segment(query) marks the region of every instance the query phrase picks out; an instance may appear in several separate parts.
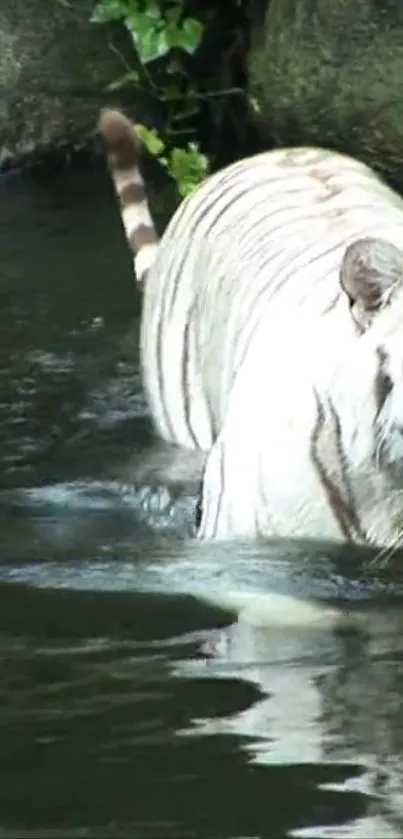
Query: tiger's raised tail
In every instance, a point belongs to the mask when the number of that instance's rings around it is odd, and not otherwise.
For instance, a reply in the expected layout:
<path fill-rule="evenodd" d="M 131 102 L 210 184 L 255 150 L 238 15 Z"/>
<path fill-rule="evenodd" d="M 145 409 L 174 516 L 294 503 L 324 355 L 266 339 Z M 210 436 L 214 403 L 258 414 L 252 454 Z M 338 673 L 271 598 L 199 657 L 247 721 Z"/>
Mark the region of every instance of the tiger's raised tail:
<path fill-rule="evenodd" d="M 106 109 L 101 111 L 98 128 L 107 150 L 109 170 L 119 202 L 120 210 L 127 241 L 134 256 L 133 264 L 136 277 L 139 282 L 144 281 L 154 261 L 158 246 L 158 238 L 148 204 L 144 183 L 140 169 L 141 147 L 139 139 L 131 122 L 123 113 L 117 110 Z"/>

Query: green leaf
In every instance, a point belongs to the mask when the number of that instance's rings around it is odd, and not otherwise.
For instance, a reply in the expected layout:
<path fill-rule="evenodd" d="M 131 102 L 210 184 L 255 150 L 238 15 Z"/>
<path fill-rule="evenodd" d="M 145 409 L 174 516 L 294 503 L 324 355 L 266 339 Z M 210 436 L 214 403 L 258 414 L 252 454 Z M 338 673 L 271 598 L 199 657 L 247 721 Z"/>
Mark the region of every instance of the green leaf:
<path fill-rule="evenodd" d="M 153 24 L 157 24 L 159 26 L 163 24 L 163 19 L 159 3 L 154 0 L 147 0 L 144 7 L 139 7 L 138 3 L 131 0 L 132 5 L 138 7 L 134 10 L 137 11 L 138 16 L 141 16 L 147 23 L 151 28 Z"/>
<path fill-rule="evenodd" d="M 140 14 L 132 11 L 126 17 L 125 24 L 131 36 L 134 46 L 142 63 L 146 64 L 164 56 L 169 50 L 166 40 L 164 28 L 158 28 L 147 19 L 146 15 Z"/>
<path fill-rule="evenodd" d="M 127 13 L 127 4 L 125 0 L 101 0 L 95 7 L 90 18 L 91 22 L 98 23 L 106 23 L 118 20 L 125 16 Z"/>
<path fill-rule="evenodd" d="M 165 26 L 165 32 L 167 44 L 170 49 L 177 47 L 182 47 L 182 39 L 181 28 L 174 22 L 168 22 Z"/>
<path fill-rule="evenodd" d="M 181 45 L 183 49 L 190 53 L 194 52 L 200 44 L 203 32 L 203 27 L 201 23 L 195 19 L 191 18 L 188 18 L 183 21 L 182 28 L 182 41 Z"/>
<path fill-rule="evenodd" d="M 142 124 L 136 124 L 136 131 L 142 143 L 145 145 L 149 152 L 155 156 L 159 156 L 163 151 L 165 147 L 165 144 L 155 129 L 150 129 Z"/>
<path fill-rule="evenodd" d="M 167 43 L 170 48 L 180 48 L 191 53 L 199 46 L 203 30 L 202 25 L 197 21 L 191 18 L 187 18 L 181 25 L 174 22 L 169 22 L 165 24 L 165 31 Z"/>
<path fill-rule="evenodd" d="M 185 149 L 177 147 L 172 150 L 169 163 L 169 169 L 177 184 L 181 196 L 184 197 L 192 192 L 204 179 L 207 173 L 208 165 L 207 159 L 199 150 L 195 144 L 190 144 Z"/>

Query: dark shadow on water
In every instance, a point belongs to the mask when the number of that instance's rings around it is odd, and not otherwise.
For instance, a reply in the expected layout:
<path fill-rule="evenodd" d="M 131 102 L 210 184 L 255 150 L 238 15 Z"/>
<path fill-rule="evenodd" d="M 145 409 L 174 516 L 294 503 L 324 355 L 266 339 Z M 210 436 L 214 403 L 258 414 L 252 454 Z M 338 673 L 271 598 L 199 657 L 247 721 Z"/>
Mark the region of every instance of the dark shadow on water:
<path fill-rule="evenodd" d="M 2 824 L 40 829 L 64 828 L 70 836 L 81 835 L 82 828 L 108 836 L 285 836 L 292 827 L 350 819 L 364 814 L 367 804 L 361 793 L 319 789 L 323 783 L 340 784 L 360 774 L 362 766 L 339 762 L 327 765 L 288 762 L 283 766 L 253 766 L 248 760 L 248 746 L 255 738 L 233 732 L 195 737 L 181 734 L 195 720 L 238 717 L 260 699 L 259 689 L 230 675 L 217 680 L 206 673 L 201 680 L 170 675 L 176 659 L 200 660 L 197 641 L 185 640 L 164 645 L 164 638 L 170 639 L 187 626 L 189 633 L 220 623 L 220 617 L 183 599 L 62 592 L 36 592 L 16 586 L 0 588 L 1 731 L 0 800 Z"/>

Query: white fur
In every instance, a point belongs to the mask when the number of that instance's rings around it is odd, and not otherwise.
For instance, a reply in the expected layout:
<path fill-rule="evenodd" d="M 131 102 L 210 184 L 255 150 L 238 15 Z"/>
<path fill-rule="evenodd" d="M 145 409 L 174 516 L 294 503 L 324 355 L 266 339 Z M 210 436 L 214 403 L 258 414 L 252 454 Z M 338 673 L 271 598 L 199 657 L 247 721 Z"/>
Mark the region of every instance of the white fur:
<path fill-rule="evenodd" d="M 399 291 L 362 336 L 358 334 L 338 277 L 347 246 L 364 237 L 379 237 L 399 247 L 403 240 L 403 201 L 362 164 L 341 155 L 315 149 L 271 152 L 239 163 L 214 176 L 179 208 L 160 243 L 157 258 L 146 282 L 142 329 L 142 364 L 146 389 L 157 430 L 165 439 L 189 447 L 197 446 L 209 451 L 203 485 L 201 536 L 226 538 L 271 535 L 341 540 L 346 538 L 326 495 L 312 459 L 312 432 L 318 420 L 318 399 L 327 417 L 320 438 L 320 459 L 345 501 L 344 466 L 363 536 L 351 532 L 349 538 L 382 546 L 399 541 L 403 520 L 403 291 Z M 394 387 L 377 419 L 374 387 L 380 348 L 386 352 L 388 368 Z M 340 463 L 334 413 L 340 420 L 343 459 Z"/>
<path fill-rule="evenodd" d="M 128 237 L 135 229 L 141 225 L 152 228 L 153 224 L 148 207 L 145 201 L 141 203 L 129 205 L 122 210 L 122 218 L 125 230 Z"/>
<path fill-rule="evenodd" d="M 149 270 L 154 262 L 158 246 L 156 242 L 151 244 L 144 245 L 139 252 L 134 258 L 134 268 L 137 280 L 141 281 L 144 276 Z"/>
<path fill-rule="evenodd" d="M 114 175 L 115 187 L 119 195 L 125 187 L 134 184 L 140 185 L 144 186 L 144 182 L 140 172 L 137 168 L 134 167 L 126 170 L 117 169 L 119 170 L 114 170 Z"/>
<path fill-rule="evenodd" d="M 299 326 L 295 323 L 294 336 L 298 351 L 293 357 L 289 354 L 283 337 L 268 334 L 262 329 L 233 388 L 225 422 L 208 458 L 204 477 L 203 516 L 199 534 L 205 537 L 240 538 L 269 534 L 274 537 L 343 540 L 344 536 L 321 485 L 310 455 L 311 434 L 316 421 L 317 409 L 311 376 L 323 400 L 329 390 L 339 414 L 344 419 L 343 438 L 344 448 L 349 454 L 349 464 L 354 492 L 369 542 L 378 541 L 369 534 L 378 518 L 379 502 L 386 513 L 387 480 L 372 465 L 373 439 L 373 385 L 376 368 L 375 358 L 370 351 L 359 353 L 359 358 L 352 358 L 352 341 L 345 343 L 344 352 L 335 352 L 335 345 L 323 329 L 320 336 L 311 335 L 313 343 L 303 343 Z M 342 489 L 329 417 L 326 423 L 323 447 L 327 452 L 326 465 Z M 278 366 L 261 362 L 274 351 L 276 347 Z M 225 474 L 225 492 L 218 493 L 221 469 Z M 385 531 L 385 543 L 391 538 Z M 265 388 L 259 385 L 264 376 Z M 291 387 L 283 383 L 291 380 Z M 348 372 L 348 388 L 345 380 Z"/>

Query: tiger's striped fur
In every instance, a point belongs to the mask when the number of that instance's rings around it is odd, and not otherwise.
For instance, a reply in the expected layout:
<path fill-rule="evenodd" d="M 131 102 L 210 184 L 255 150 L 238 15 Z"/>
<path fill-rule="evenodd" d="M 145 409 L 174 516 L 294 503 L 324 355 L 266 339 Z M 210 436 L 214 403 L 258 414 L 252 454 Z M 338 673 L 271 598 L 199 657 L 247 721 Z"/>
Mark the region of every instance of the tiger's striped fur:
<path fill-rule="evenodd" d="M 201 537 L 254 537 L 262 535 L 343 540 L 387 546 L 403 541 L 403 282 L 403 201 L 372 170 L 352 158 L 316 147 L 274 150 L 240 161 L 211 176 L 195 193 L 183 201 L 171 220 L 157 248 L 147 252 L 141 336 L 141 358 L 143 378 L 156 429 L 167 441 L 208 452 L 203 484 L 201 525 L 198 532 Z M 111 173 L 120 198 L 127 237 L 139 260 L 144 250 L 132 231 L 139 228 L 140 208 L 150 224 L 143 191 L 128 215 L 124 189 L 139 183 L 138 144 L 129 122 L 120 114 L 106 112 L 100 128 L 109 150 Z"/>
<path fill-rule="evenodd" d="M 106 110 L 100 113 L 99 129 L 105 141 L 108 151 L 108 162 L 119 204 L 126 237 L 130 248 L 134 255 L 134 272 L 138 281 L 142 281 L 145 277 L 155 258 L 157 247 L 157 235 L 149 209 L 143 180 L 140 169 L 140 161 L 141 149 L 139 141 L 129 121 L 118 111 Z"/>

